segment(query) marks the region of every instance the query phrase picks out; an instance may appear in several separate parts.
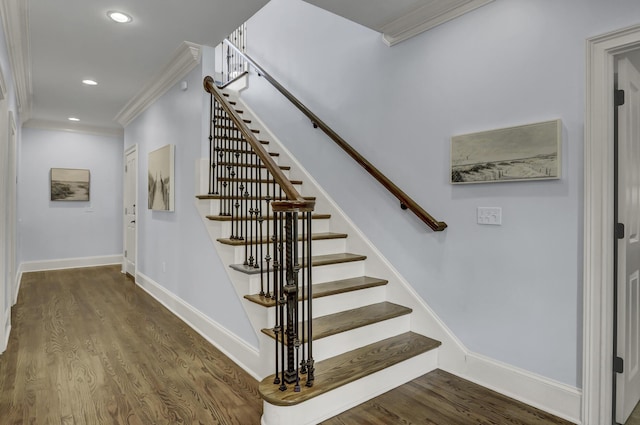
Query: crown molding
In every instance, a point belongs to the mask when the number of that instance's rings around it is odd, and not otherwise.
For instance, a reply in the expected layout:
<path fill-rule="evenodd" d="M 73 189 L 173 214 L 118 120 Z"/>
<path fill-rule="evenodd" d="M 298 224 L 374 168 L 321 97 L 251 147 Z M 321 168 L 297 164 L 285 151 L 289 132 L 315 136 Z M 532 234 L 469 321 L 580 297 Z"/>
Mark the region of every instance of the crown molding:
<path fill-rule="evenodd" d="M 30 50 L 29 25 L 28 6 L 27 1 L 23 0 L 0 0 L 0 12 L 12 71 L 20 117 L 22 122 L 28 120 L 31 112 L 32 84 L 31 75 Z"/>
<path fill-rule="evenodd" d="M 444 6 L 441 2 L 430 2 L 427 4 L 409 11 L 401 17 L 383 25 L 379 30 L 383 33 L 383 42 L 389 46 L 392 46 L 460 16 L 487 4 L 495 0 L 466 0 L 462 1 L 456 1 L 452 8 L 451 2 L 445 2 Z"/>
<path fill-rule="evenodd" d="M 168 64 L 164 67 L 144 85 L 141 91 L 132 98 L 116 116 L 114 119 L 124 127 L 125 127 L 141 113 L 145 111 L 149 106 L 170 89 L 176 83 L 201 62 L 202 52 L 202 46 L 197 44 L 184 41 L 175 52 Z"/>
<path fill-rule="evenodd" d="M 23 127 L 36 129 L 60 131 L 89 134 L 101 136 L 118 137 L 122 138 L 124 136 L 124 132 L 122 128 L 113 128 L 94 126 L 77 123 L 71 123 L 38 119 L 30 119 L 23 124 Z"/>

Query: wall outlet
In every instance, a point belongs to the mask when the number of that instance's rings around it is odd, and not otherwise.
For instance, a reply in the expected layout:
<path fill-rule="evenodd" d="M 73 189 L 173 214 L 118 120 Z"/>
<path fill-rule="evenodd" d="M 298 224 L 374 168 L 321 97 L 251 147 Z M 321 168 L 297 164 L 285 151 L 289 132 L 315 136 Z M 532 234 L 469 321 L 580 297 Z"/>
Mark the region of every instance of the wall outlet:
<path fill-rule="evenodd" d="M 477 207 L 477 223 L 484 225 L 502 225 L 502 211 L 501 207 Z"/>

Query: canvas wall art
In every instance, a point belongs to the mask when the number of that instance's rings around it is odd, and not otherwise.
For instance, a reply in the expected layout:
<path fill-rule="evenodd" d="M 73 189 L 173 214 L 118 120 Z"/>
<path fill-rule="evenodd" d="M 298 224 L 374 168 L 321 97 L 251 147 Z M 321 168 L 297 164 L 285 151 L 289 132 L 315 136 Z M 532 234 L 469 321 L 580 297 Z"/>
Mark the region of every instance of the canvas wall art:
<path fill-rule="evenodd" d="M 50 197 L 51 201 L 90 201 L 90 170 L 86 169 L 51 168 L 50 173 Z"/>
<path fill-rule="evenodd" d="M 456 184 L 531 180 L 560 178 L 560 162 L 562 125 L 560 119 L 543 122 L 452 137 L 451 144 L 451 183 Z"/>
<path fill-rule="evenodd" d="M 159 211 L 174 211 L 174 145 L 170 144 L 149 153 L 148 162 L 148 209 Z"/>

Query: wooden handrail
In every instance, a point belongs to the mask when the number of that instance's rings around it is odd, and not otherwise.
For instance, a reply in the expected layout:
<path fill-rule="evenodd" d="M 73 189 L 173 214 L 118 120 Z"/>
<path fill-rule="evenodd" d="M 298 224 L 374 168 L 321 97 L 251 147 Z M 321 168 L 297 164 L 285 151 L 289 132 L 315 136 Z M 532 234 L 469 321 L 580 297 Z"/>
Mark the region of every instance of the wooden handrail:
<path fill-rule="evenodd" d="M 443 231 L 448 226 L 445 222 L 437 220 L 428 213 L 403 191 L 374 166 L 333 130 L 260 66 L 248 55 L 242 52 L 232 43 L 226 39 L 224 41 L 257 70 L 258 74 L 263 77 L 271 84 L 306 116 L 309 118 L 314 126 L 319 128 L 370 174 L 399 200 L 402 209 L 408 209 L 414 213 L 418 218 L 434 231 Z"/>
<path fill-rule="evenodd" d="M 205 91 L 213 95 L 231 119 L 271 174 L 276 182 L 282 189 L 287 198 L 285 201 L 276 201 L 270 202 L 274 211 L 313 211 L 315 205 L 315 201 L 306 199 L 301 196 L 290 181 L 285 175 L 256 137 L 246 125 L 243 120 L 216 87 L 214 79 L 210 76 L 205 76 L 203 83 Z"/>

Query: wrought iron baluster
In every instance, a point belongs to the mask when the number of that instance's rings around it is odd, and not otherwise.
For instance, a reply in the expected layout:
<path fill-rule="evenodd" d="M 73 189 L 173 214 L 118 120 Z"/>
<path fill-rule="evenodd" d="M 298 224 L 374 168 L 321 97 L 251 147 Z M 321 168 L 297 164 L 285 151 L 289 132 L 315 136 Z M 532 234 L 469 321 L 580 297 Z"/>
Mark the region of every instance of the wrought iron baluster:
<path fill-rule="evenodd" d="M 307 348 L 308 352 L 307 363 L 307 377 L 306 386 L 311 387 L 315 379 L 315 369 L 312 351 L 313 334 L 312 329 L 312 320 L 313 316 L 312 311 L 312 299 L 313 295 L 312 284 L 312 244 L 311 240 L 312 232 L 312 211 L 308 211 L 304 213 L 306 217 L 306 231 L 307 237 L 306 241 L 307 251 L 307 255 L 306 260 L 307 266 L 305 270 L 307 275 L 307 292 L 306 296 L 307 312 Z"/>

